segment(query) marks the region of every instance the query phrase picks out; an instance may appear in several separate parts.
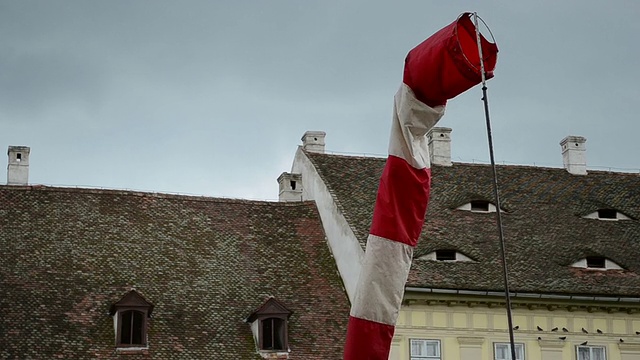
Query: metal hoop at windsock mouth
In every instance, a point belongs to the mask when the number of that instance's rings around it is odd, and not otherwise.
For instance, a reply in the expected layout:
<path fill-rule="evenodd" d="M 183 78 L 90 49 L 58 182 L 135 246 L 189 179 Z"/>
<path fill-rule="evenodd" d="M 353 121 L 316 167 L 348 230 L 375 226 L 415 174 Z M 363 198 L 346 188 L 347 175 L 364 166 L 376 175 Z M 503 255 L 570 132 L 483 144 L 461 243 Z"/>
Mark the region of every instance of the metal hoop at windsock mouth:
<path fill-rule="evenodd" d="M 416 98 L 430 106 L 444 105 L 449 100 L 481 82 L 482 77 L 476 32 L 476 27 L 471 19 L 473 13 L 463 13 L 452 23 L 437 32 L 410 51 L 405 60 L 405 69 L 403 81 L 414 91 Z M 483 51 L 483 63 L 487 79 L 492 78 L 497 60 L 498 47 L 490 30 L 491 41 L 480 33 L 480 40 Z M 486 28 L 489 29 L 486 23 L 482 21 Z"/>

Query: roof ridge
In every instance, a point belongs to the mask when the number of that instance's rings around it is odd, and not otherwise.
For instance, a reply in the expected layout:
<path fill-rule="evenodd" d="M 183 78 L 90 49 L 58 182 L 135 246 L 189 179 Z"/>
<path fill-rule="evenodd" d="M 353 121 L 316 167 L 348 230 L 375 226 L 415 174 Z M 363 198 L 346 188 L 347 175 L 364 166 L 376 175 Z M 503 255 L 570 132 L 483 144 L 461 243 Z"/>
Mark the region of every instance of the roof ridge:
<path fill-rule="evenodd" d="M 213 202 L 241 203 L 270 206 L 270 205 L 281 206 L 299 206 L 304 204 L 306 206 L 316 204 L 311 200 L 291 202 L 282 202 L 274 200 L 254 200 L 238 198 L 215 197 L 213 196 L 169 193 L 120 189 L 96 188 L 72 187 L 63 187 L 43 185 L 24 185 L 20 186 L 10 185 L 0 185 L 0 191 L 11 191 L 15 190 L 60 192 L 65 193 L 79 193 L 103 195 L 120 195 L 169 199 L 179 199 L 192 201 Z"/>
<path fill-rule="evenodd" d="M 310 158 L 314 157 L 327 156 L 359 160 L 365 159 L 368 160 L 386 160 L 387 156 L 378 154 L 352 155 L 348 155 L 354 153 L 330 151 L 325 151 L 325 153 L 320 153 L 310 152 L 303 149 L 306 154 L 311 154 Z M 640 169 L 622 168 L 617 168 L 602 166 L 591 166 L 586 168 L 590 173 L 603 174 L 610 174 L 634 176 L 640 176 Z M 562 167 L 556 166 L 547 166 L 532 164 L 506 164 L 503 160 L 503 164 L 496 164 L 497 167 L 518 168 L 531 168 L 547 170 L 566 170 Z M 488 162 L 474 162 L 452 161 L 452 165 L 475 166 L 487 167 L 492 165 Z M 431 167 L 448 167 L 443 165 L 431 164 Z M 598 170 L 598 168 L 606 168 L 610 170 Z M 619 171 L 614 171 L 613 169 L 621 170 Z"/>

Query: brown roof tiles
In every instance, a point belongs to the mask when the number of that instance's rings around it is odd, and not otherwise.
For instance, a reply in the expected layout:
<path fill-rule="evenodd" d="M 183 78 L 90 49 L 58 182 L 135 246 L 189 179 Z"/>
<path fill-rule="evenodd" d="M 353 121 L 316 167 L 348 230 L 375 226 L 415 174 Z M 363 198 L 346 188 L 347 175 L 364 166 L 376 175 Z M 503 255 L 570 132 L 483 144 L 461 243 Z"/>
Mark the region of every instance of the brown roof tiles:
<path fill-rule="evenodd" d="M 318 214 L 312 202 L 280 203 L 85 189 L 0 186 L 0 345 L 0 358 L 13 359 L 44 358 L 116 358 L 113 321 L 109 314 L 109 308 L 133 287 L 154 305 L 149 331 L 149 350 L 142 354 L 125 356 L 129 359 L 143 358 L 164 359 L 259 359 L 252 335 L 245 319 L 271 295 L 294 312 L 289 320 L 291 359 L 319 359 L 340 358 L 349 308 L 347 297 L 328 248 Z"/>
<path fill-rule="evenodd" d="M 511 290 L 520 292 L 633 296 L 640 296 L 640 203 L 640 174 L 591 171 L 585 176 L 573 176 L 563 169 L 520 166 L 497 166 L 504 213 L 503 217 Z M 454 163 L 452 167 L 433 166 L 431 198 L 421 239 L 417 247 L 407 286 L 488 291 L 504 290 L 495 213 L 475 213 L 455 209 L 461 205 L 477 199 L 493 200 L 492 173 L 489 165 Z M 379 180 L 386 159 L 307 153 L 331 192 L 363 247 L 368 234 Z M 604 256 L 623 266 L 624 270 L 599 271 L 574 268 L 571 264 L 590 255 Z M 476 262 L 441 262 L 416 259 L 421 256 L 439 249 L 455 249 L 472 258 Z M 581 217 L 600 208 L 615 208 L 634 219 L 624 221 L 600 221 Z"/>

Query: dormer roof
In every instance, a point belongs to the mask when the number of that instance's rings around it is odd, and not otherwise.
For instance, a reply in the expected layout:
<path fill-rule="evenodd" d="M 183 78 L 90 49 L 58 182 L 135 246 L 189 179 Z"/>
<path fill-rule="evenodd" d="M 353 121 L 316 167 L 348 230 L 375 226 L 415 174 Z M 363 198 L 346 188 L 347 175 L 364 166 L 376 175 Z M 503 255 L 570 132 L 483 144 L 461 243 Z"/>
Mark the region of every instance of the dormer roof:
<path fill-rule="evenodd" d="M 113 315 L 118 308 L 144 308 L 148 309 L 147 314 L 149 316 L 151 315 L 154 306 L 142 296 L 139 292 L 134 289 L 132 289 L 125 294 L 121 299 L 113 304 L 110 309 L 110 313 Z"/>
<path fill-rule="evenodd" d="M 288 318 L 293 313 L 279 301 L 273 297 L 270 297 L 257 309 L 253 312 L 250 315 L 247 319 L 247 322 L 253 322 L 256 318 L 261 317 L 273 317 Z"/>

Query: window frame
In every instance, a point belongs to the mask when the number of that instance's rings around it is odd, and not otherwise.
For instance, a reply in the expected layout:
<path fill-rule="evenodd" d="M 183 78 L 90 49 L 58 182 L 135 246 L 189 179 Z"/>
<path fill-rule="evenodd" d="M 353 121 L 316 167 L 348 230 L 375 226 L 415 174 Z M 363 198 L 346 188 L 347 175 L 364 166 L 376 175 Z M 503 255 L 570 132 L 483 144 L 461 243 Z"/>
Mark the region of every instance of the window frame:
<path fill-rule="evenodd" d="M 116 347 L 121 348 L 148 348 L 148 343 L 147 333 L 148 327 L 148 312 L 146 308 L 137 306 L 127 306 L 125 307 L 118 307 L 116 314 L 117 318 Z M 124 325 L 123 320 L 123 315 L 131 311 L 133 316 L 136 312 L 142 314 L 141 323 L 142 321 L 140 332 L 141 343 L 131 343 L 127 344 L 122 342 L 122 329 Z M 132 328 L 131 341 L 134 338 Z M 132 327 L 135 320 L 132 316 Z"/>
<path fill-rule="evenodd" d="M 579 360 L 579 349 L 582 348 L 586 348 L 590 350 L 589 353 L 589 360 L 595 360 L 591 358 L 593 354 L 593 349 L 602 349 L 603 355 L 603 359 L 601 360 L 607 360 L 607 353 L 606 346 L 600 345 L 576 345 L 575 349 L 576 359 L 577 360 Z"/>
<path fill-rule="evenodd" d="M 272 314 L 268 315 L 258 316 L 259 326 L 259 351 L 278 352 L 283 352 L 288 351 L 288 322 L 286 316 L 282 316 Z M 272 320 L 278 320 L 282 322 L 280 334 L 276 332 L 276 327 L 272 325 L 271 333 L 272 331 L 272 348 L 266 348 L 264 342 L 265 321 Z M 281 337 L 282 348 L 275 348 L 276 336 Z"/>
<path fill-rule="evenodd" d="M 442 355 L 441 340 L 437 339 L 432 339 L 410 338 L 409 341 L 409 350 L 410 360 L 424 360 L 422 359 L 431 360 L 442 360 Z M 436 343 L 437 345 L 436 350 L 437 348 L 437 355 L 415 355 L 413 352 L 413 346 L 414 342 L 423 342 L 425 350 L 426 348 L 426 344 L 431 343 Z"/>
<path fill-rule="evenodd" d="M 508 342 L 494 342 L 493 345 L 493 360 L 509 360 L 510 356 L 506 359 L 498 359 L 497 356 L 497 347 L 500 346 L 506 346 L 509 354 L 511 353 L 511 344 Z M 524 360 L 526 359 L 526 355 L 525 344 L 523 343 L 514 343 L 516 351 L 516 360 Z M 521 353 L 517 352 L 519 347 L 521 349 Z M 521 358 L 518 358 L 519 355 L 521 355 Z"/>
<path fill-rule="evenodd" d="M 437 261 L 450 262 L 454 262 L 458 260 L 458 253 L 456 250 L 452 249 L 440 249 L 435 251 L 435 258 Z M 453 255 L 452 257 L 450 256 Z"/>

